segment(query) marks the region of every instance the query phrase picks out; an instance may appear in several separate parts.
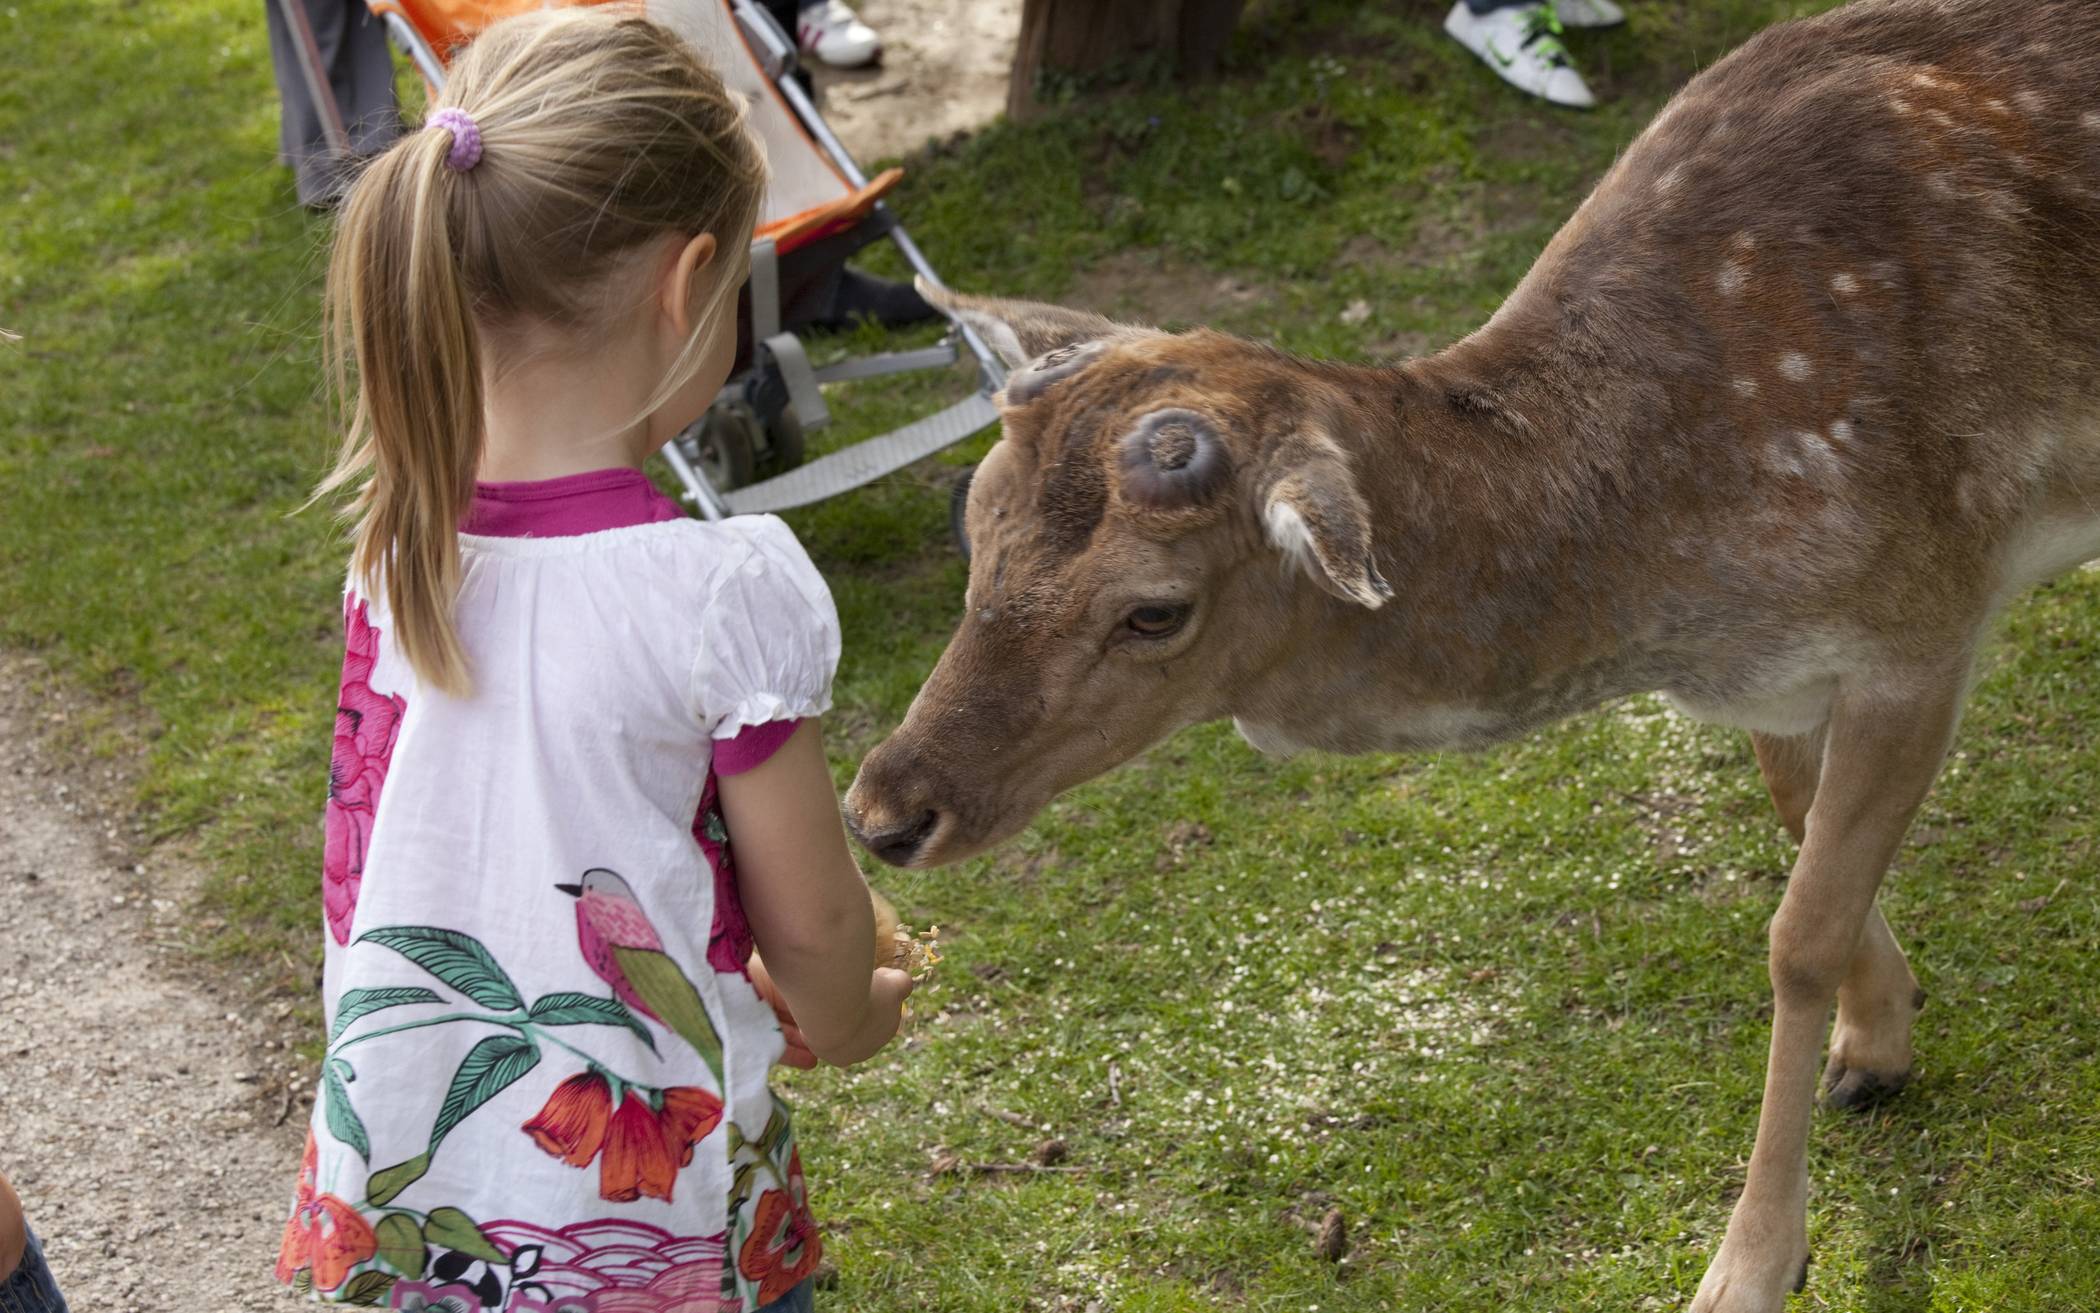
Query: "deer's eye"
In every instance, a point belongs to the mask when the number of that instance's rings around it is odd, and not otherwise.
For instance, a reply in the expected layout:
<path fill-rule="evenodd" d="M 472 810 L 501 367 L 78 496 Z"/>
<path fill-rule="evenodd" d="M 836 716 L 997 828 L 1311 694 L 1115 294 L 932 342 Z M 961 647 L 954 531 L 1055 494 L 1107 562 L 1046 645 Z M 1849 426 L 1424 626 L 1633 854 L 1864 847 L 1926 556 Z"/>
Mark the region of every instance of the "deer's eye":
<path fill-rule="evenodd" d="M 1187 605 L 1154 604 L 1136 607 L 1127 615 L 1123 627 L 1129 637 L 1147 640 L 1157 640 L 1172 636 L 1182 628 L 1191 610 Z"/>

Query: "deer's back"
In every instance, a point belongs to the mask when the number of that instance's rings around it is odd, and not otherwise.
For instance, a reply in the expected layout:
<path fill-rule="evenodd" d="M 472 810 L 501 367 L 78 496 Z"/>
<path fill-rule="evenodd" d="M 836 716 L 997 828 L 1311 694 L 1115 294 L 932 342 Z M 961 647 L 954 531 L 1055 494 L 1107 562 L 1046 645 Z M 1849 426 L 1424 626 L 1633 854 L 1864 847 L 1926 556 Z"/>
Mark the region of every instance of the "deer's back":
<path fill-rule="evenodd" d="M 1489 381 L 1490 400 L 1522 414 L 1554 413 L 1562 449 L 1545 457 L 1603 472 L 1598 486 L 1637 491 L 1601 513 L 1613 538 L 1705 543 L 1705 557 L 1660 578 L 1691 588 L 1857 616 L 1862 605 L 1967 607 L 1994 589 L 2038 521 L 2100 503 L 2100 2 L 2073 0 L 1864 0 L 1820 18 L 1772 28 L 1693 80 L 1642 135 L 1550 245 L 1493 323 L 1444 358 L 1460 377 Z"/>

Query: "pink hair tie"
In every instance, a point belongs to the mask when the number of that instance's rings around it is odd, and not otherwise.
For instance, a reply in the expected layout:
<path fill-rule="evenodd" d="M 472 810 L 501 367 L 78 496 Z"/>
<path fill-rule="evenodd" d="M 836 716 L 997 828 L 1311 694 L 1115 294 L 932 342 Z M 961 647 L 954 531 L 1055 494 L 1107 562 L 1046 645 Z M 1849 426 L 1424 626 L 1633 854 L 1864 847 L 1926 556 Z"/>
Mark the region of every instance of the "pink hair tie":
<path fill-rule="evenodd" d="M 428 121 L 426 127 L 441 127 L 449 131 L 452 137 L 452 143 L 445 162 L 448 168 L 458 172 L 472 170 L 482 157 L 482 141 L 480 131 L 474 120 L 463 110 L 451 106 L 438 110 Z"/>

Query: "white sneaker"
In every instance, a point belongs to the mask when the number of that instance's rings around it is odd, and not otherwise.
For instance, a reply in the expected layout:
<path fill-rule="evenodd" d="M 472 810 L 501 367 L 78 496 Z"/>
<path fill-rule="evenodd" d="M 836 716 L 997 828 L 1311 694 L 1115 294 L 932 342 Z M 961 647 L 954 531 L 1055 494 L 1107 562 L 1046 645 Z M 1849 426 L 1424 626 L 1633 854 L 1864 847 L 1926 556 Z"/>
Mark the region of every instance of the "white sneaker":
<path fill-rule="evenodd" d="M 1623 10 L 1611 0 L 1554 0 L 1555 14 L 1564 26 L 1578 28 L 1605 28 L 1619 25 L 1627 20 Z"/>
<path fill-rule="evenodd" d="M 842 0 L 817 0 L 800 8 L 797 18 L 797 38 L 801 51 L 833 67 L 852 68 L 866 65 L 877 57 L 881 48 L 879 37 Z"/>
<path fill-rule="evenodd" d="M 1499 8 L 1484 15 L 1476 15 L 1463 0 L 1458 0 L 1445 21 L 1445 31 L 1474 53 L 1507 82 L 1554 104 L 1575 108 L 1593 108 L 1595 100 L 1560 40 L 1560 23 L 1545 0 L 1530 4 Z"/>

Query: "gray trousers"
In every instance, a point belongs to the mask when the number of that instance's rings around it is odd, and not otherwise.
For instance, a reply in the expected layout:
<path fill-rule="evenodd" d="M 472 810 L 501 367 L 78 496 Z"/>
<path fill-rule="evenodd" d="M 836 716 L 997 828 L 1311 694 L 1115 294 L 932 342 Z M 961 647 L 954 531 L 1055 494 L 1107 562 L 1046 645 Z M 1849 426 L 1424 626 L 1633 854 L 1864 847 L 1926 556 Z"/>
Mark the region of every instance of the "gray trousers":
<path fill-rule="evenodd" d="M 369 155 L 385 148 L 402 130 L 393 85 L 394 68 L 383 26 L 360 0 L 299 0 L 308 18 L 355 156 Z M 335 160 L 324 133 L 322 112 L 312 101 L 300 66 L 295 37 L 279 9 L 279 0 L 265 0 L 273 68 L 281 102 L 280 159 L 296 171 L 298 199 L 307 206 L 332 204 L 347 178 L 349 161 Z"/>

